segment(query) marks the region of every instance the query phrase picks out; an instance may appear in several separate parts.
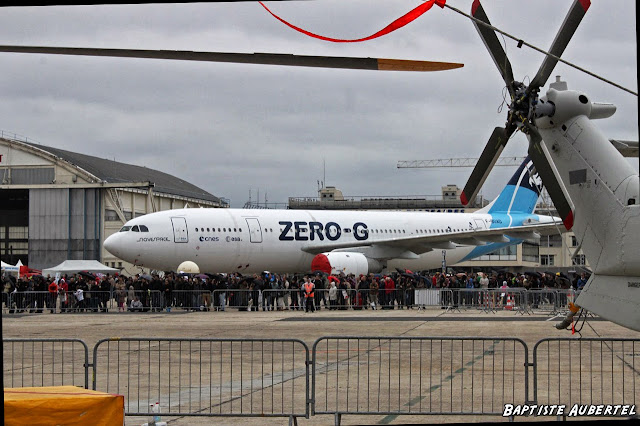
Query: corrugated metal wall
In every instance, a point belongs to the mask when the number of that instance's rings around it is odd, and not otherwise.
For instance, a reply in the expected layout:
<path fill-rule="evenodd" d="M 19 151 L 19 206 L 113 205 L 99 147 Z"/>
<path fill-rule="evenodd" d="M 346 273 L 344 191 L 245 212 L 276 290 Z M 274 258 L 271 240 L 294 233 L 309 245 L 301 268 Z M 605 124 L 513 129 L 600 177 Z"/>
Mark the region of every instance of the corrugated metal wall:
<path fill-rule="evenodd" d="M 91 259 L 100 260 L 100 189 L 31 189 L 29 196 L 29 266 L 38 269 L 54 266 L 68 259 Z"/>

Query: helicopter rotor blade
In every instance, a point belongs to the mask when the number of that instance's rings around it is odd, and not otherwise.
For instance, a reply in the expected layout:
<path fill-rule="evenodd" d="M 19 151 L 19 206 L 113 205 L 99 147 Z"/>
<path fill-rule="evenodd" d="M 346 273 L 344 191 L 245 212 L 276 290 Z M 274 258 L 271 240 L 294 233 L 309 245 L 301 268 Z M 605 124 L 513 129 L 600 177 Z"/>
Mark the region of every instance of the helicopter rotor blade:
<path fill-rule="evenodd" d="M 512 84 L 514 80 L 512 68 L 509 60 L 494 30 L 484 25 L 479 24 L 474 21 L 474 25 L 500 72 L 513 99 L 514 96 L 514 89 Z M 489 20 L 479 0 L 474 0 L 472 7 L 472 16 L 477 19 L 489 25 L 491 25 Z"/>
<path fill-rule="evenodd" d="M 549 53 L 555 57 L 546 55 L 536 75 L 529 86 L 529 93 L 536 91 L 541 87 L 545 85 L 557 63 L 559 58 L 562 54 L 570 41 L 590 6 L 590 0 L 574 0 L 574 1 L 550 48 Z"/>
<path fill-rule="evenodd" d="M 535 128 L 530 128 L 530 143 L 528 152 L 532 160 L 536 170 L 549 194 L 556 209 L 561 218 L 566 229 L 571 230 L 574 220 L 574 208 L 566 191 L 560 180 L 557 170 L 552 166 L 552 162 L 549 159 L 549 154 L 545 146 L 542 142 L 542 138 Z"/>
<path fill-rule="evenodd" d="M 513 132 L 514 127 L 510 126 L 508 128 L 496 127 L 492 133 L 460 196 L 461 201 L 463 205 L 467 205 L 470 201 L 474 200 L 479 191 L 503 150 L 509 138 Z"/>
<path fill-rule="evenodd" d="M 410 71 L 423 72 L 448 70 L 463 67 L 461 63 L 373 58 L 338 57 L 266 53 L 201 52 L 191 51 L 166 50 L 117 49 L 95 48 L 0 45 L 0 52 L 47 54 L 86 56 L 181 60 L 256 64 L 349 69 L 358 69 L 388 71 Z"/>

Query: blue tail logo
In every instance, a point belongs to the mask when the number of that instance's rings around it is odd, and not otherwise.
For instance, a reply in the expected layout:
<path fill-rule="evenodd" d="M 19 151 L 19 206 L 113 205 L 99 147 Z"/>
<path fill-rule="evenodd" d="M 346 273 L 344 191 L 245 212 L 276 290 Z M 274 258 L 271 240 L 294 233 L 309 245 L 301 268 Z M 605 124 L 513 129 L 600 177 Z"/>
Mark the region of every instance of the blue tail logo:
<path fill-rule="evenodd" d="M 532 213 L 534 210 L 543 186 L 542 181 L 533 164 L 531 159 L 527 157 L 514 174 L 498 197 L 488 207 L 488 213 L 510 213 L 514 212 L 525 213 Z"/>

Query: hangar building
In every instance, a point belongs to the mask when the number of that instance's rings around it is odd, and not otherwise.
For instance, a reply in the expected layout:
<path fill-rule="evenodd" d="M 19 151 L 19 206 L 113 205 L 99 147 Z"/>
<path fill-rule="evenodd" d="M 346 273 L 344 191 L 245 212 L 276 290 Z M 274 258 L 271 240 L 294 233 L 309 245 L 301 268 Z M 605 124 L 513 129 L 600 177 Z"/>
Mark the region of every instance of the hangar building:
<path fill-rule="evenodd" d="M 163 210 L 192 207 L 228 207 L 229 203 L 179 178 L 156 170 L 40 145 L 10 137 L 3 133 L 0 137 L 0 256 L 6 263 L 15 264 L 18 260 L 32 268 L 42 269 L 56 265 L 67 259 L 82 259 L 97 260 L 109 266 L 123 268 L 125 273 L 138 273 L 136 269 L 111 255 L 101 247 L 104 239 L 121 228 L 127 220 L 149 213 Z"/>

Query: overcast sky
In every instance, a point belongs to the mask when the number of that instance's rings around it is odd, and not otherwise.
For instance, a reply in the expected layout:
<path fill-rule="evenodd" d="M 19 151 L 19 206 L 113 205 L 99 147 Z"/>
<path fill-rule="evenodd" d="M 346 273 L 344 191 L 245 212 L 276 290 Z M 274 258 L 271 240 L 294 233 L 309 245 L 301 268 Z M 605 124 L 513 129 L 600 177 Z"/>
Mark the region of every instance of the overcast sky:
<path fill-rule="evenodd" d="M 286 202 L 289 196 L 314 196 L 326 162 L 326 185 L 338 186 L 345 195 L 437 195 L 446 183 L 463 187 L 472 169 L 397 169 L 397 161 L 479 156 L 494 127 L 504 125 L 506 111 L 498 112 L 503 99 L 503 81 L 470 20 L 452 11 L 435 7 L 414 22 L 388 36 L 362 43 L 337 44 L 318 40 L 296 32 L 272 17 L 256 2 L 220 3 L 0 8 L 0 44 L 241 52 L 261 52 L 452 61 L 466 64 L 462 69 L 429 73 L 405 73 L 153 60 L 54 56 L 0 53 L 0 130 L 25 136 L 40 144 L 157 169 L 189 181 L 215 195 L 230 199 L 232 207 L 240 207 L 260 190 L 260 202 Z M 635 2 L 627 0 L 594 1 L 562 58 L 637 92 L 637 50 Z M 321 0 L 266 3 L 277 15 L 309 31 L 336 38 L 359 38 L 372 34 L 421 3 L 417 0 Z M 491 0 L 483 4 L 492 24 L 540 48 L 548 49 L 572 2 L 568 0 L 521 1 Z M 559 73 L 571 88 L 584 91 L 595 100 L 617 104 L 615 116 L 597 123 L 609 138 L 638 140 L 638 98 L 559 62 L 550 81 Z M 544 56 L 527 47 L 518 48 L 513 40 L 504 40 L 516 79 L 529 81 L 536 73 Z M 515 169 L 495 168 L 485 184 L 482 195 L 493 199 Z M 509 144 L 502 156 L 526 156 L 527 139 L 519 133 Z M 449 4 L 469 13 L 472 0 L 449 0 Z"/>

